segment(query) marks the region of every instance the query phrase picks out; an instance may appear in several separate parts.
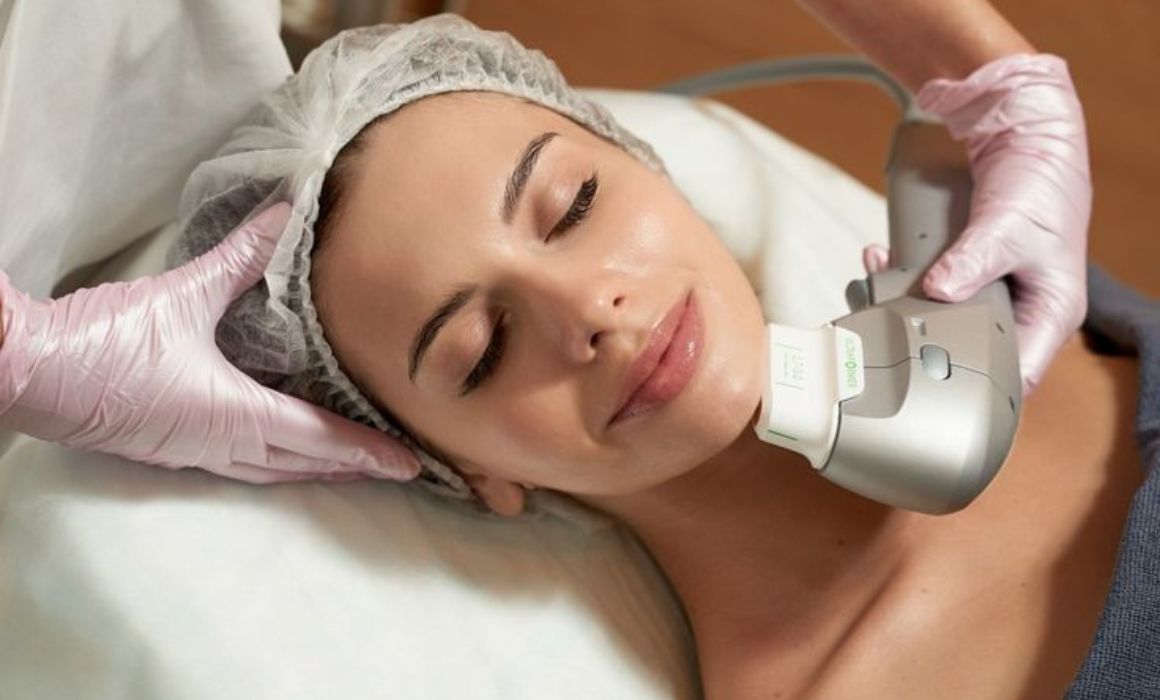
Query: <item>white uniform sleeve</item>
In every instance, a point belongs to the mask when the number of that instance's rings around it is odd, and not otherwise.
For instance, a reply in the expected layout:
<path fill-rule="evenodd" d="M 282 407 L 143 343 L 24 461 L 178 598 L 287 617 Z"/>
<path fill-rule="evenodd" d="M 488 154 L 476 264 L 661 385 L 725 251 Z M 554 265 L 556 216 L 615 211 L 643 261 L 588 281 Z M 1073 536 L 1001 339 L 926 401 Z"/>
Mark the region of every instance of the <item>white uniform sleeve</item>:
<path fill-rule="evenodd" d="M 0 0 L 0 263 L 17 287 L 37 297 L 46 297 L 60 279 L 77 268 L 100 260 L 174 218 L 180 193 L 189 172 L 224 142 L 232 129 L 261 98 L 290 74 L 290 64 L 279 36 L 279 0 Z"/>

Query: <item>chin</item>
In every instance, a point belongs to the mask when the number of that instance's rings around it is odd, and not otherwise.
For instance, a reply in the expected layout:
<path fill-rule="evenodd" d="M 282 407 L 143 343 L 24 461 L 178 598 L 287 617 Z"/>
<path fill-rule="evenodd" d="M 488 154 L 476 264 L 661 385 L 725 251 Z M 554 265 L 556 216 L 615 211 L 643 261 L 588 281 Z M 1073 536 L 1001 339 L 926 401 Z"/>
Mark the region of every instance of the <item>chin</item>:
<path fill-rule="evenodd" d="M 631 462 L 633 477 L 629 491 L 643 490 L 690 471 L 729 448 L 745 430 L 751 429 L 760 400 L 760 364 L 763 323 L 758 323 L 751 333 L 725 338 L 734 342 L 722 342 L 720 333 L 707 333 L 695 377 L 680 395 L 661 412 L 648 417 L 634 433 Z"/>

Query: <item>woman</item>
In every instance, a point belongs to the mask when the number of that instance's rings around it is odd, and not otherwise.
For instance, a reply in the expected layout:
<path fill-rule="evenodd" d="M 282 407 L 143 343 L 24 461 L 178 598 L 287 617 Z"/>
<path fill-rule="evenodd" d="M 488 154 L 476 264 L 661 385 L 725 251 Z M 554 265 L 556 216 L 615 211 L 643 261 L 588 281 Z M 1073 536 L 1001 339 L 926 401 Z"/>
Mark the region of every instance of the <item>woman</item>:
<path fill-rule="evenodd" d="M 296 205 L 285 231 L 313 232 L 279 244 L 259 293 L 284 300 L 269 320 L 247 315 L 245 303 L 231 311 L 233 359 L 255 376 L 379 427 L 394 429 L 422 455 L 428 480 L 455 494 L 462 485 L 498 514 L 518 514 L 529 491 L 559 490 L 624 521 L 642 537 L 673 582 L 692 619 L 709 696 L 927 696 L 931 687 L 1001 697 L 1066 688 L 1089 642 L 1110 573 L 1118 530 L 1136 479 L 1120 459 L 1115 474 L 1093 470 L 1117 435 L 1115 386 L 1130 386 L 1126 363 L 1088 355 L 1074 338 L 1063 350 L 1060 366 L 1077 371 L 1041 389 L 1049 399 L 1028 402 L 1015 455 L 989 490 L 967 511 L 940 520 L 899 512 L 858 499 L 805 472 L 797 458 L 757 442 L 747 428 L 756 406 L 761 319 L 752 290 L 709 230 L 650 161 L 648 148 L 593 115 L 552 109 L 489 93 L 422 93 L 422 78 L 404 86 L 416 92 L 370 123 L 347 119 L 334 95 L 357 95 L 340 69 L 302 101 L 282 90 L 220 156 L 197 173 L 186 196 L 192 255 L 201 231 L 220 239 L 276 186 L 264 173 L 286 178 Z M 686 372 L 632 400 L 642 356 L 674 337 L 685 339 Z M 1042 612 L 1026 606 L 1051 590 L 1061 554 L 1069 587 L 1058 596 L 1069 615 L 1062 634 L 1041 635 Z M 362 33 L 330 56 L 347 61 L 378 39 Z M 282 338 L 297 319 L 304 344 L 294 348 L 263 346 L 263 340 Z M 1074 461 L 1075 482 L 1046 478 L 1060 469 L 1052 449 Z M 1062 419 L 1093 429 L 1089 437 L 1069 430 L 1077 445 L 1059 446 Z M 449 36 L 448 56 L 473 29 L 431 24 Z M 1087 411 L 1061 417 L 1055 402 L 1075 396 Z M 277 143 L 309 155 L 287 170 Z M 1099 515 L 1078 546 L 1070 544 L 1087 512 Z M 935 621 L 954 623 L 957 634 L 940 647 Z M 269 157 L 247 161 L 260 142 Z M 984 560 L 987 572 L 962 571 Z"/>
<path fill-rule="evenodd" d="M 850 495 L 813 475 L 803 459 L 759 442 L 749 427 L 756 402 L 760 316 L 752 290 L 708 230 L 663 179 L 617 148 L 554 112 L 499 96 L 452 93 L 415 102 L 367 131 L 343 176 L 348 182 L 315 254 L 311 281 L 322 324 L 354 382 L 460 472 L 493 511 L 515 516 L 529 490 L 561 490 L 633 527 L 668 575 L 691 618 L 708 697 L 925 697 L 937 686 L 949 697 L 1058 696 L 1070 681 L 1090 644 L 1111 572 L 1120 525 L 1140 473 L 1134 459 L 1125 459 L 1134 369 L 1127 361 L 1093 355 L 1074 337 L 1025 411 L 1016 450 L 996 481 L 974 505 L 955 516 L 936 518 L 895 510 Z M 668 402 L 623 405 L 631 363 L 687 299 L 697 366 L 686 386 Z M 513 161 L 529 139 L 558 133 L 544 144 L 509 227 L 495 215 Z M 481 288 L 443 327 L 414 364 L 415 335 L 449 292 L 475 283 Z M 384 269 L 406 269 L 415 277 L 387 276 Z"/>

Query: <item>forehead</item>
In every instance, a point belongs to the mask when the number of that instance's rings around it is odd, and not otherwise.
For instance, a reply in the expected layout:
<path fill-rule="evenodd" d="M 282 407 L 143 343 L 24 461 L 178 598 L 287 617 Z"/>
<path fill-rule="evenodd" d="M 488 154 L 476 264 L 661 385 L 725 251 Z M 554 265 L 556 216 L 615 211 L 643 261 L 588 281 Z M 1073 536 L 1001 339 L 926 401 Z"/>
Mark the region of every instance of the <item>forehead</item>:
<path fill-rule="evenodd" d="M 373 269 L 364 270 L 380 282 L 407 281 L 460 275 L 449 267 L 448 255 L 462 252 L 464 246 L 481 246 L 496 233 L 506 180 L 527 140 L 546 129 L 555 129 L 568 121 L 547 109 L 494 93 L 449 93 L 419 100 L 370 128 L 349 172 L 342 209 L 328 245 L 355 258 L 347 262 L 355 271 L 369 264 Z M 386 261 L 409 274 L 401 277 L 380 266 Z"/>
<path fill-rule="evenodd" d="M 387 119 L 371 127 L 355 160 L 354 174 L 348 187 L 350 208 L 403 223 L 415 220 L 429 221 L 433 213 L 414 205 L 427 199 L 417 194 L 439 191 L 449 194 L 448 208 L 458 217 L 479 215 L 497 200 L 480 201 L 480 197 L 491 193 L 502 171 L 509 170 L 528 134 L 554 121 L 552 112 L 506 96 L 489 93 L 451 93 L 426 98 L 404 108 Z"/>
<path fill-rule="evenodd" d="M 458 177 L 466 179 L 482 170 L 490 171 L 497 160 L 511 166 L 531 135 L 550 129 L 571 136 L 587 134 L 586 130 L 565 117 L 549 109 L 511 96 L 485 92 L 458 92 L 427 97 L 409 105 L 369 128 L 357 161 L 364 177 L 375 177 L 400 186 L 416 180 L 416 174 L 440 175 L 444 181 L 454 181 Z"/>

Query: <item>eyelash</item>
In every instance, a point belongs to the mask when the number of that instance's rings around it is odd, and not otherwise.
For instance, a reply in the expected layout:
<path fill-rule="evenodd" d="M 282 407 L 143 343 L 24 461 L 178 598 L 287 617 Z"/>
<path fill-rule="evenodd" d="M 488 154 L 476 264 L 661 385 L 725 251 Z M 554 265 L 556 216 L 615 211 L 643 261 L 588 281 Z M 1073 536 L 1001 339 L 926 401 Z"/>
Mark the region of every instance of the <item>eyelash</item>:
<path fill-rule="evenodd" d="M 570 208 L 548 234 L 545 241 L 549 241 L 583 221 L 591 210 L 598 188 L 598 175 L 595 171 L 589 178 L 582 183 Z"/>
<path fill-rule="evenodd" d="M 489 342 L 478 362 L 465 379 L 462 387 L 461 396 L 470 392 L 491 376 L 502 355 L 506 343 L 507 329 L 505 318 L 501 317 L 496 323 Z"/>
<path fill-rule="evenodd" d="M 496 323 L 489 342 L 480 359 L 464 380 L 460 396 L 466 395 L 485 381 L 492 375 L 502 356 L 507 336 L 506 317 L 501 317 Z M 581 184 L 570 208 L 544 239 L 546 243 L 582 222 L 588 215 L 592 208 L 598 188 L 598 176 L 595 172 Z"/>

